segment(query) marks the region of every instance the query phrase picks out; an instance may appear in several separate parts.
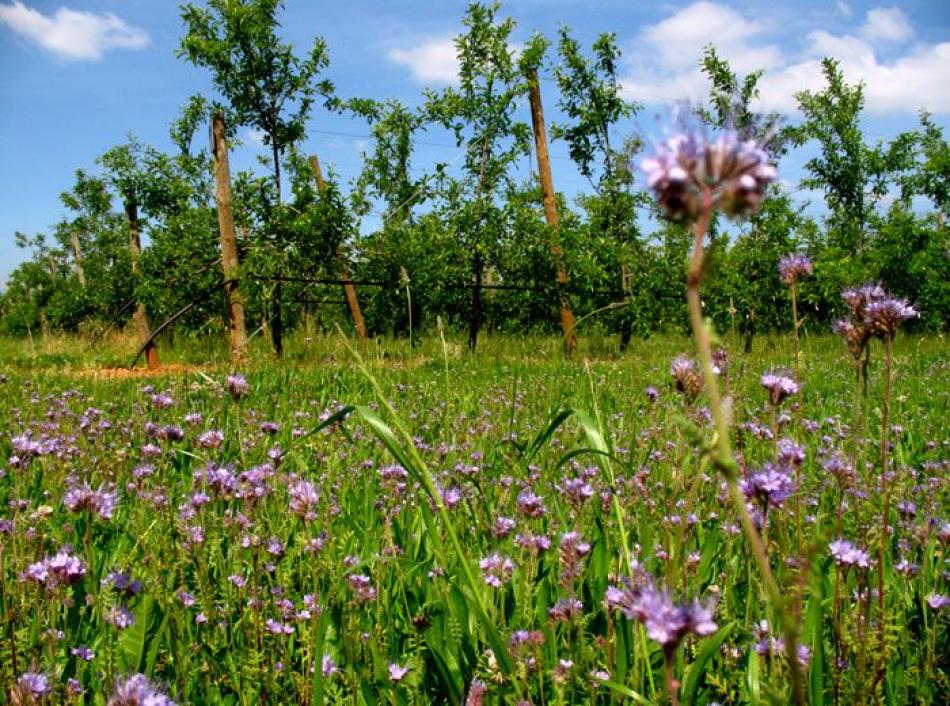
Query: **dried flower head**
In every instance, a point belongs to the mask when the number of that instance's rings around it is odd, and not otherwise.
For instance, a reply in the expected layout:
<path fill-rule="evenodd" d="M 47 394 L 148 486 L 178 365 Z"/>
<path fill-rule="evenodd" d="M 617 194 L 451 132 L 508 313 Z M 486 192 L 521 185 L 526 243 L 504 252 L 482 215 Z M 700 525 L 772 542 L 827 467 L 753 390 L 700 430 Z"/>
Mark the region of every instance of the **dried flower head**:
<path fill-rule="evenodd" d="M 684 356 L 678 356 L 672 363 L 670 369 L 677 390 L 683 393 L 688 402 L 692 402 L 698 395 L 702 387 L 702 382 L 695 363 L 692 359 Z"/>

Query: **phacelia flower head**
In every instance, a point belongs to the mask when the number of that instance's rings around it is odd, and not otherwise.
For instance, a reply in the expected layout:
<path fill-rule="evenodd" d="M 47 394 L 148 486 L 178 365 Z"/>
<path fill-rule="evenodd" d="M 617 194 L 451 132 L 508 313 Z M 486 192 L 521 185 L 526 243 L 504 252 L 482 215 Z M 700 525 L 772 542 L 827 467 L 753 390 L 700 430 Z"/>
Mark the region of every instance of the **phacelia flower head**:
<path fill-rule="evenodd" d="M 87 511 L 96 515 L 103 519 L 111 519 L 117 504 L 118 494 L 112 489 L 101 486 L 95 491 L 85 482 L 80 485 L 75 485 L 67 490 L 63 497 L 63 504 L 70 512 L 77 513 Z"/>
<path fill-rule="evenodd" d="M 650 638 L 658 642 L 668 655 L 675 651 L 683 639 L 689 634 L 705 636 L 716 632 L 717 626 L 713 619 L 713 603 L 704 604 L 697 600 L 677 604 L 667 591 L 658 588 L 650 581 L 639 584 L 630 582 L 622 589 L 615 587 L 608 588 L 606 599 L 608 606 L 617 608 L 630 620 L 636 619 L 643 623 Z"/>
<path fill-rule="evenodd" d="M 496 553 L 494 553 L 483 559 L 479 563 L 483 578 L 486 584 L 495 588 L 499 588 L 505 584 L 511 579 L 514 568 L 513 562 L 508 558 Z"/>
<path fill-rule="evenodd" d="M 246 396 L 249 391 L 249 386 L 245 377 L 240 374 L 234 374 L 227 376 L 226 383 L 228 391 L 232 398 L 239 399 Z"/>
<path fill-rule="evenodd" d="M 767 463 L 762 470 L 751 474 L 748 479 L 741 482 L 741 488 L 747 498 L 759 501 L 763 508 L 774 507 L 780 507 L 795 489 L 795 484 L 790 474 L 783 469 Z"/>
<path fill-rule="evenodd" d="M 774 372 L 766 372 L 760 379 L 760 384 L 769 392 L 770 398 L 770 404 L 774 407 L 779 405 L 787 396 L 798 394 L 799 389 L 798 384 L 793 380 L 785 375 Z"/>
<path fill-rule="evenodd" d="M 904 300 L 893 299 L 888 297 L 870 302 L 864 309 L 864 322 L 870 328 L 871 333 L 882 338 L 893 338 L 897 330 L 904 321 L 918 316 L 918 312 Z"/>
<path fill-rule="evenodd" d="M 863 323 L 865 316 L 865 309 L 873 302 L 886 298 L 886 293 L 880 284 L 872 283 L 867 283 L 859 287 L 846 289 L 840 294 L 848 305 L 855 320 Z"/>
<path fill-rule="evenodd" d="M 785 256 L 780 259 L 778 267 L 780 277 L 783 283 L 787 285 L 791 285 L 796 282 L 802 277 L 812 274 L 813 270 L 813 266 L 811 260 L 806 254 L 800 253 L 794 253 Z"/>
<path fill-rule="evenodd" d="M 26 672 L 17 678 L 14 688 L 10 695 L 11 703 L 24 705 L 44 703 L 53 691 L 48 677 L 44 674 L 37 672 Z"/>
<path fill-rule="evenodd" d="M 861 549 L 849 541 L 842 539 L 829 542 L 829 551 L 837 566 L 844 568 L 855 567 L 867 569 L 870 565 L 870 557 L 867 551 Z"/>
<path fill-rule="evenodd" d="M 150 682 L 147 677 L 141 674 L 134 674 L 119 682 L 107 702 L 107 706 L 176 706 L 174 702 L 157 687 Z"/>
<path fill-rule="evenodd" d="M 646 175 L 648 185 L 671 220 L 691 222 L 697 219 L 704 208 L 707 193 L 710 206 L 722 210 L 732 218 L 754 212 L 760 206 L 767 185 L 776 179 L 777 173 L 768 156 L 754 140 L 742 140 L 734 131 L 725 131 L 714 142 L 690 132 L 676 134 L 661 145 L 656 154 L 644 160 L 641 166 Z"/>

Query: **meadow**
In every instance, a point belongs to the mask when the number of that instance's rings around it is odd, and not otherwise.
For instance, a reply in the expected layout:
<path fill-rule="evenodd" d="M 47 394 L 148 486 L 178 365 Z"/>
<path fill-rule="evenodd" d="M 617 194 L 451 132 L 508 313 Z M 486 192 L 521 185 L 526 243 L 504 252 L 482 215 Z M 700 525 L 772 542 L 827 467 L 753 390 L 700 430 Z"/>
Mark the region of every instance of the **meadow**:
<path fill-rule="evenodd" d="M 590 335 L 569 360 L 554 337 L 488 337 L 473 355 L 457 337 L 353 345 L 338 335 L 299 335 L 289 339 L 285 360 L 274 363 L 260 341 L 240 370 L 228 369 L 225 351 L 186 341 L 164 350 L 172 372 L 134 376 L 111 368 L 127 360 L 128 341 L 115 337 L 94 347 L 75 337 L 0 341 L 2 433 L 0 477 L 0 683 L 9 703 L 177 704 L 789 703 L 791 679 L 779 625 L 788 618 L 797 629 L 797 659 L 808 704 L 944 703 L 947 696 L 947 579 L 948 345 L 942 337 L 897 336 L 887 434 L 890 524 L 884 558 L 884 623 L 878 610 L 882 496 L 879 484 L 883 369 L 880 345 L 872 347 L 863 414 L 855 415 L 855 369 L 841 339 L 830 334 L 803 338 L 800 391 L 773 405 L 761 375 L 793 368 L 791 337 L 758 338 L 750 355 L 727 336 L 717 367 L 729 408 L 741 484 L 785 602 L 771 603 L 722 477 L 709 460 L 715 437 L 705 395 L 670 375 L 674 359 L 693 350 L 687 338 L 657 337 L 634 342 L 622 357 L 609 353 L 613 343 Z"/>

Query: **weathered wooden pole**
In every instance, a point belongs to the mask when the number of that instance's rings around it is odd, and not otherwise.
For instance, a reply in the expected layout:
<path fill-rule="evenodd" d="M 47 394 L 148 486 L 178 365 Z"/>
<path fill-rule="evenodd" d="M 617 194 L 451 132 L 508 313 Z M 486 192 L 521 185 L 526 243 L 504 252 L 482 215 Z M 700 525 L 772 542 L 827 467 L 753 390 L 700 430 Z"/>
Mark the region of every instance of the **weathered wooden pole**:
<path fill-rule="evenodd" d="M 545 127 L 539 81 L 536 70 L 529 75 L 529 98 L 537 158 L 539 179 L 542 191 L 542 201 L 546 220 L 551 229 L 551 242 L 550 251 L 554 260 L 556 272 L 556 290 L 559 300 L 561 324 L 564 337 L 565 349 L 568 355 L 572 354 L 576 346 L 575 320 L 571 310 L 565 289 L 568 281 L 568 274 L 564 261 L 564 253 L 559 241 L 559 220 L 553 183 L 546 131 Z"/>
<path fill-rule="evenodd" d="M 83 261 L 78 231 L 72 228 L 69 235 L 74 257 L 74 266 L 78 281 L 83 289 L 86 287 L 86 280 L 83 265 Z"/>
<path fill-rule="evenodd" d="M 137 204 L 133 198 L 127 198 L 124 204 L 129 230 L 129 246 L 131 267 L 134 283 L 137 284 L 139 271 L 139 260 L 141 248 L 140 237 L 140 229 L 137 210 Z M 150 330 L 144 303 L 138 302 L 133 315 L 132 320 L 141 344 L 146 345 L 145 353 L 148 369 L 155 369 L 159 367 L 159 358 L 157 349 L 154 342 L 150 341 Z"/>
<path fill-rule="evenodd" d="M 247 341 L 244 300 L 239 287 L 238 277 L 239 261 L 234 220 L 231 205 L 231 198 L 228 148 L 223 115 L 217 111 L 212 118 L 212 147 L 216 185 L 216 196 L 222 269 L 225 281 L 229 321 L 231 356 L 232 361 L 240 359 L 245 352 Z"/>
<path fill-rule="evenodd" d="M 340 277 L 344 282 L 343 286 L 345 299 L 355 328 L 358 336 L 362 339 L 368 338 L 367 328 L 360 308 L 355 287 L 350 279 L 347 266 L 341 251 L 337 251 L 337 257 Z M 326 186 L 317 155 L 311 155 L 309 159 L 319 194 L 323 193 Z"/>

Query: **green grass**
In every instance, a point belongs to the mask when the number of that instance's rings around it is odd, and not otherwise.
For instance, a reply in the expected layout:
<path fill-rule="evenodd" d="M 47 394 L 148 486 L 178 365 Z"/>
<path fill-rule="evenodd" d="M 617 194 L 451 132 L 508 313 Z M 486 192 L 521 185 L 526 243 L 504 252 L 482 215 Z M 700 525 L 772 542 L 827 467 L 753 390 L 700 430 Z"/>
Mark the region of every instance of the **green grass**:
<path fill-rule="evenodd" d="M 127 365 L 135 346 L 118 336 L 96 346 L 74 337 L 0 341 L 0 406 L 7 424 L 0 438 L 2 459 L 12 455 L 13 438 L 30 429 L 33 440 L 57 439 L 56 451 L 2 466 L 0 519 L 13 521 L 12 532 L 1 534 L 4 628 L 0 633 L 0 686 L 6 694 L 26 670 L 43 671 L 57 687 L 52 702 L 66 702 L 66 680 L 76 677 L 87 691 L 74 702 L 103 703 L 120 675 L 143 672 L 180 703 L 461 703 L 476 680 L 488 688 L 484 703 L 665 703 L 664 652 L 641 625 L 604 606 L 605 591 L 631 573 L 623 549 L 677 598 L 715 598 L 716 634 L 686 637 L 671 657 L 682 703 L 787 703 L 787 665 L 753 650 L 760 621 L 779 624 L 764 602 L 757 572 L 703 448 L 712 433 L 698 402 L 688 407 L 670 383 L 669 362 L 693 347 L 687 338 L 656 336 L 617 356 L 614 339 L 586 338 L 574 359 L 564 360 L 557 338 L 484 337 L 473 356 L 458 337 L 359 344 L 364 371 L 340 337 L 293 335 L 283 361 L 275 362 L 258 337 L 244 366 L 251 394 L 236 402 L 224 390 L 227 354 L 217 341 L 177 341 L 161 346 L 162 361 L 179 364 L 173 375 L 106 377 L 101 370 Z M 877 644 L 875 601 L 865 600 L 877 573 L 835 568 L 827 544 L 840 535 L 875 553 L 880 535 L 877 448 L 881 393 L 880 348 L 872 356 L 866 429 L 853 431 L 854 372 L 840 340 L 822 335 L 804 340 L 802 368 L 804 406 L 779 431 L 807 449 L 798 491 L 768 518 L 769 557 L 778 580 L 796 608 L 801 643 L 812 649 L 806 672 L 810 703 L 937 703 L 946 695 L 947 612 L 930 609 L 927 596 L 946 595 L 947 460 L 948 344 L 941 338 L 898 337 L 896 348 L 893 453 L 892 534 L 887 563 L 887 643 Z M 758 381 L 761 372 L 793 364 L 788 338 L 759 338 L 751 355 L 732 354 L 729 379 L 735 427 L 774 424 Z M 70 545 L 88 570 L 75 585 L 46 588 L 18 578 L 26 567 Z M 62 500 L 69 487 L 85 481 L 93 488 L 113 483 L 121 499 L 111 520 L 68 510 Z M 775 442 L 744 430 L 739 447 L 743 468 L 756 469 L 775 457 Z M 832 450 L 855 460 L 857 494 L 843 493 L 821 465 Z M 558 541 L 573 529 L 590 545 L 577 576 L 566 575 Z M 498 589 L 483 582 L 478 562 L 494 552 L 512 559 L 513 575 Z M 289 489 L 304 478 L 320 491 L 310 519 L 292 512 Z M 523 486 L 543 497 L 547 513 L 535 518 L 519 515 L 516 499 Z M 140 594 L 125 597 L 101 582 L 116 569 L 143 583 Z M 558 488 L 571 478 L 587 479 L 594 497 L 573 504 Z M 236 486 L 223 489 L 201 475 L 208 463 L 232 467 Z M 581 601 L 583 611 L 565 622 L 552 619 L 548 610 L 567 597 Z M 547 536 L 552 548 L 537 556 L 514 543 L 518 533 Z M 239 475 L 265 464 L 276 446 L 281 460 L 258 486 Z M 402 494 L 377 471 L 398 461 L 409 474 Z M 120 603 L 135 615 L 135 625 L 120 631 L 106 617 Z M 155 439 L 146 424 L 181 426 L 182 440 Z M 427 494 L 430 482 L 461 497 L 443 508 Z M 367 576 L 376 597 L 360 602 L 351 575 Z M 171 393 L 175 405 L 156 409 L 144 386 Z M 516 518 L 518 527 L 504 538 L 492 531 L 498 516 Z M 208 428 L 223 432 L 220 448 L 203 447 L 197 437 Z M 517 630 L 535 631 L 538 645 L 511 646 Z M 364 406 L 321 428 L 321 419 L 349 405 Z M 902 557 L 920 567 L 911 578 L 894 569 Z M 87 644 L 97 656 L 87 664 L 69 652 Z M 916 502 L 916 517 L 900 519 L 899 501 Z M 325 654 L 339 667 L 325 679 L 319 666 Z M 390 679 L 390 664 L 410 668 L 401 682 Z M 883 649 L 888 667 L 882 684 L 874 684 Z M 291 634 L 269 632 L 268 619 L 289 627 Z M 661 399 L 650 405 L 643 389 L 658 387 Z M 142 458 L 149 442 L 162 449 L 159 457 Z M 182 513 L 195 491 L 208 497 Z M 282 554 L 268 552 L 271 537 L 282 543 Z M 194 527 L 203 528 L 203 542 L 189 542 Z M 195 596 L 190 608 L 177 597 L 182 590 Z M 262 421 L 278 422 L 276 433 L 261 431 Z M 183 420 L 188 412 L 202 413 L 193 427 Z M 606 686 L 590 678 L 591 671 L 606 673 Z M 151 475 L 133 473 L 147 461 Z"/>

